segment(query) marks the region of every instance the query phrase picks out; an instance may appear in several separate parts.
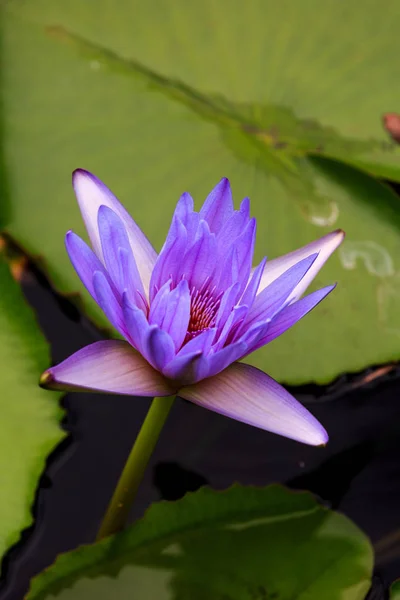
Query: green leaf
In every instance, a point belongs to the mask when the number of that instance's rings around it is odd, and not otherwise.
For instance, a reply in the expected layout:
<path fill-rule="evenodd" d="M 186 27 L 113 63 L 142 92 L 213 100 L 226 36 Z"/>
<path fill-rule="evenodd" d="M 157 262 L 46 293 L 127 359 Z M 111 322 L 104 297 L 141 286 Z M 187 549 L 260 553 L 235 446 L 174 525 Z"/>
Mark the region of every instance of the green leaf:
<path fill-rule="evenodd" d="M 392 585 L 390 589 L 390 600 L 400 600 L 400 580 L 396 580 Z"/>
<path fill-rule="evenodd" d="M 31 510 L 39 478 L 44 468 L 47 456 L 65 435 L 58 424 L 62 414 L 57 401 L 59 396 L 46 393 L 38 387 L 38 379 L 40 374 L 49 364 L 48 346 L 41 334 L 32 311 L 25 302 L 20 287 L 12 278 L 8 266 L 0 254 L 0 378 L 1 385 L 0 406 L 1 411 L 0 434 L 0 556 L 19 539 L 21 530 L 32 524 Z"/>
<path fill-rule="evenodd" d="M 266 254 L 271 258 L 290 251 L 340 226 L 349 233 L 342 253 L 332 257 L 313 287 L 339 281 L 336 292 L 291 331 L 249 360 L 285 383 L 326 382 L 345 371 L 358 371 L 370 365 L 399 358 L 400 313 L 395 309 L 400 290 L 400 235 L 396 209 L 397 197 L 367 174 L 331 159 L 339 159 L 400 179 L 400 151 L 387 144 L 388 136 L 381 126 L 381 113 L 390 110 L 397 78 L 392 57 L 397 55 L 400 7 L 395 0 L 385 0 L 383 6 L 371 1 L 360 11 L 332 0 L 321 10 L 317 1 L 277 3 L 269 0 L 244 5 L 226 1 L 190 3 L 178 0 L 173 5 L 125 0 L 117 12 L 111 0 L 100 0 L 94 5 L 76 0 L 38 0 L 34 3 L 10 2 L 3 10 L 5 152 L 11 212 L 7 228 L 32 255 L 42 255 L 51 279 L 61 292 L 83 291 L 65 253 L 63 238 L 67 228 L 83 235 L 84 229 L 70 186 L 69 173 L 78 166 L 92 170 L 114 190 L 157 248 L 161 247 L 177 199 L 184 190 L 192 192 L 198 206 L 213 185 L 224 175 L 231 179 L 236 202 L 246 195 L 251 196 L 253 213 L 258 219 L 257 259 Z M 106 325 L 106 319 L 84 291 L 84 308 L 97 324 Z"/>
<path fill-rule="evenodd" d="M 119 11 L 115 11 L 112 0 L 101 0 L 96 11 L 90 3 L 39 0 L 33 4 L 23 5 L 20 14 L 45 25 L 61 25 L 75 34 L 124 58 L 130 58 L 164 76 L 182 81 L 195 90 L 209 94 L 222 96 L 232 111 L 246 116 L 252 125 L 259 126 L 263 135 L 277 135 L 266 130 L 270 127 L 278 128 L 279 141 L 287 142 L 293 151 L 318 147 L 329 156 L 366 164 L 378 171 L 390 167 L 400 178 L 400 149 L 391 144 L 382 124 L 382 114 L 399 110 L 393 103 L 393 95 L 398 87 L 397 68 L 393 59 L 399 52 L 398 28 L 400 23 L 400 6 L 396 0 L 385 0 L 381 3 L 370 0 L 359 11 L 355 0 L 344 5 L 333 0 L 327 0 L 321 12 L 319 0 L 288 0 L 283 4 L 268 0 L 258 0 L 244 7 L 238 0 L 206 1 L 196 5 L 179 0 L 172 6 L 154 0 L 144 3 L 133 0 L 125 0 Z M 274 110 L 282 117 L 277 119 Z"/>
<path fill-rule="evenodd" d="M 95 544 L 82 547 L 59 557 L 53 566 L 34 579 L 27 600 L 39 600 L 56 597 L 60 600 L 100 599 L 104 600 L 132 598 L 145 600 L 149 598 L 183 600 L 223 600 L 322 600 L 363 600 L 369 587 L 372 568 L 372 548 L 367 538 L 350 520 L 319 505 L 310 493 L 292 492 L 276 484 L 265 488 L 243 487 L 236 485 L 222 493 L 203 488 L 174 503 L 160 502 L 150 507 L 144 518 L 122 533 Z"/>

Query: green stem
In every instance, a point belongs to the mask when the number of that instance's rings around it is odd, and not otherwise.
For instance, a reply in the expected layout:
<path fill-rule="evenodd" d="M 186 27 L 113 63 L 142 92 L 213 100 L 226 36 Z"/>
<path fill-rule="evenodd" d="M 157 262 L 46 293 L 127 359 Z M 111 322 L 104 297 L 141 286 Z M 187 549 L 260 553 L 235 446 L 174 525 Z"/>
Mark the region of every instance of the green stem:
<path fill-rule="evenodd" d="M 96 539 L 98 541 L 123 529 L 141 481 L 148 462 L 159 438 L 160 433 L 172 406 L 175 396 L 159 397 L 154 398 L 130 453 L 100 527 Z"/>

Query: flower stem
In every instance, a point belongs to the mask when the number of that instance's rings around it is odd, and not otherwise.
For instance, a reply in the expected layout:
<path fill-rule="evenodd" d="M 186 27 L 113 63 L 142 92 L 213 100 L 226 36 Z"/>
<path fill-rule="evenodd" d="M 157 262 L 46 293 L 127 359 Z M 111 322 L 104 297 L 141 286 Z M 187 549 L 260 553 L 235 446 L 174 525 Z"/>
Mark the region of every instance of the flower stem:
<path fill-rule="evenodd" d="M 175 396 L 155 397 L 146 416 L 123 470 L 115 490 L 96 537 L 98 541 L 123 529 L 125 524 L 148 462 L 157 443 L 160 433 L 172 406 Z"/>

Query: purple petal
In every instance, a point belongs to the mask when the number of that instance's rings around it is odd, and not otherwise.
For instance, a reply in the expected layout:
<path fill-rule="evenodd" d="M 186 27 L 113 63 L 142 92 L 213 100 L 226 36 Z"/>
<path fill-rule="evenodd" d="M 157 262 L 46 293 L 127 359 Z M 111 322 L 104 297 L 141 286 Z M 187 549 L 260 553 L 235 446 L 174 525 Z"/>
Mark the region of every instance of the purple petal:
<path fill-rule="evenodd" d="M 192 246 L 186 253 L 179 267 L 180 275 L 187 280 L 191 288 L 201 289 L 205 280 L 213 274 L 215 267 L 216 246 L 215 237 L 210 231 L 208 224 L 204 221 L 200 221 L 198 237 Z"/>
<path fill-rule="evenodd" d="M 244 324 L 241 329 L 240 334 L 242 334 L 244 328 L 258 321 L 265 321 L 272 318 L 278 311 L 282 309 L 284 304 L 288 303 L 294 289 L 301 281 L 312 266 L 318 256 L 315 254 L 301 260 L 282 274 L 260 293 L 257 295 Z"/>
<path fill-rule="evenodd" d="M 108 188 L 97 178 L 87 171 L 78 168 L 73 174 L 73 186 L 93 249 L 97 256 L 102 262 L 103 256 L 98 228 L 97 217 L 100 206 L 104 205 L 112 209 L 123 221 L 146 294 L 148 290 L 151 274 L 157 258 L 157 254 L 147 238 L 126 210 Z"/>
<path fill-rule="evenodd" d="M 210 354 L 209 356 L 204 358 L 203 364 L 199 364 L 199 379 L 211 377 L 227 368 L 230 364 L 243 357 L 246 353 L 247 349 L 247 345 L 241 342 L 238 342 L 225 347 L 214 354 Z"/>
<path fill-rule="evenodd" d="M 157 292 L 151 304 L 148 319 L 150 325 L 156 324 L 160 326 L 164 316 L 166 308 L 167 298 L 171 291 L 172 280 L 168 279 Z"/>
<path fill-rule="evenodd" d="M 320 423 L 280 385 L 263 372 L 253 367 L 240 363 L 235 363 L 219 374 L 215 376 L 179 390 L 179 396 L 211 410 L 237 420 L 310 445 L 322 445 L 327 443 L 328 435 Z"/>
<path fill-rule="evenodd" d="M 72 264 L 79 277 L 86 288 L 95 300 L 97 303 L 97 298 L 93 286 L 93 275 L 95 271 L 101 271 L 108 280 L 108 275 L 99 259 L 84 241 L 77 235 L 74 232 L 70 231 L 65 235 L 65 245 Z"/>
<path fill-rule="evenodd" d="M 122 282 L 121 293 L 126 292 L 130 301 L 147 315 L 148 310 L 148 305 L 143 287 L 137 267 L 136 262 L 130 249 L 129 251 L 119 247 L 117 255 L 120 267 L 121 277 Z"/>
<path fill-rule="evenodd" d="M 248 312 L 248 306 L 236 306 L 232 311 L 227 319 L 223 328 L 218 338 L 218 341 L 216 345 L 216 350 L 220 350 L 224 345 L 228 338 L 230 342 L 230 340 L 236 330 L 240 325 L 240 324 L 245 318 Z"/>
<path fill-rule="evenodd" d="M 199 213 L 191 212 L 186 216 L 184 224 L 187 232 L 187 238 L 189 243 L 191 243 L 195 240 L 197 236 L 200 223 L 200 217 Z"/>
<path fill-rule="evenodd" d="M 175 350 L 173 342 L 170 336 L 156 325 L 151 325 L 143 340 L 144 354 L 155 369 L 160 371 L 175 357 Z"/>
<path fill-rule="evenodd" d="M 217 235 L 217 243 L 219 252 L 224 251 L 232 244 L 232 240 L 235 240 L 244 230 L 249 220 L 249 212 L 250 206 L 248 198 L 245 198 L 241 204 L 240 210 L 234 212 L 224 225 Z"/>
<path fill-rule="evenodd" d="M 235 241 L 235 247 L 238 253 L 239 265 L 239 273 L 238 277 L 241 284 L 241 292 L 242 292 L 249 278 L 253 258 L 256 233 L 256 219 L 251 219 L 243 232 Z"/>
<path fill-rule="evenodd" d="M 240 292 L 242 292 L 249 278 L 253 256 L 256 230 L 256 223 L 255 219 L 251 219 L 247 224 L 241 234 L 237 237 L 230 240 L 229 244 L 225 250 L 220 248 L 221 253 L 214 278 L 217 283 L 218 289 L 224 290 L 232 284 L 238 281 L 240 285 Z"/>
<path fill-rule="evenodd" d="M 107 270 L 117 287 L 121 292 L 126 288 L 134 298 L 137 292 L 144 298 L 145 294 L 142 282 L 123 222 L 114 211 L 103 205 L 99 207 L 98 216 L 98 226 L 101 242 L 104 261 Z"/>
<path fill-rule="evenodd" d="M 192 353 L 196 353 L 200 351 L 202 354 L 207 355 L 211 348 L 216 332 L 216 328 L 209 328 L 200 333 L 186 343 L 180 350 L 177 356 L 181 356 L 185 354 Z"/>
<path fill-rule="evenodd" d="M 329 257 L 342 242 L 345 234 L 342 230 L 337 230 L 301 248 L 283 256 L 267 262 L 260 284 L 259 293 L 273 281 L 289 268 L 311 254 L 318 253 L 318 257 L 307 274 L 297 285 L 290 296 L 289 300 L 296 300 L 301 296 Z"/>
<path fill-rule="evenodd" d="M 181 196 L 177 204 L 174 214 L 174 216 L 178 218 L 186 227 L 188 224 L 189 215 L 193 214 L 194 208 L 194 203 L 193 199 L 189 193 L 184 192 Z"/>
<path fill-rule="evenodd" d="M 258 290 L 263 272 L 266 262 L 266 257 L 264 257 L 260 264 L 255 268 L 241 299 L 240 300 L 239 304 L 248 306 L 249 308 L 252 306 Z"/>
<path fill-rule="evenodd" d="M 193 383 L 198 380 L 198 364 L 202 357 L 201 351 L 196 351 L 176 356 L 163 370 L 163 374 L 168 378 L 179 382 L 180 385 L 187 385 Z"/>
<path fill-rule="evenodd" d="M 257 322 L 250 326 L 248 329 L 241 332 L 241 335 L 235 337 L 235 341 L 245 343 L 247 348 L 246 353 L 240 358 L 243 358 L 252 352 L 258 346 L 258 342 L 264 338 L 268 331 L 270 325 L 270 321 L 264 321 L 260 322 Z"/>
<path fill-rule="evenodd" d="M 174 218 L 166 240 L 155 264 L 150 284 L 150 300 L 152 302 L 159 289 L 171 278 L 176 284 L 180 278 L 180 266 L 187 247 L 188 241 L 187 232 L 185 227 L 179 219 Z"/>
<path fill-rule="evenodd" d="M 109 208 L 103 205 L 99 207 L 98 216 L 98 227 L 105 267 L 119 290 L 122 288 L 122 276 L 118 254 L 118 249 L 120 248 L 131 251 L 127 235 L 123 224 L 120 218 Z"/>
<path fill-rule="evenodd" d="M 175 351 L 173 342 L 170 336 L 156 325 L 150 325 L 142 311 L 134 306 L 130 304 L 126 294 L 124 294 L 122 300 L 122 307 L 125 324 L 127 331 L 127 337 L 135 347 L 154 368 L 161 371 L 165 365 L 171 361 L 175 355 Z"/>
<path fill-rule="evenodd" d="M 226 289 L 221 298 L 220 303 L 215 322 L 218 331 L 218 335 L 220 334 L 237 300 L 240 285 L 239 282 L 234 282 L 230 287 Z"/>
<path fill-rule="evenodd" d="M 186 280 L 182 280 L 174 290 L 169 295 L 164 318 L 161 326 L 171 337 L 174 343 L 176 352 L 180 349 L 184 341 L 187 332 L 190 316 L 191 299 L 188 284 Z"/>
<path fill-rule="evenodd" d="M 114 327 L 125 336 L 126 332 L 121 306 L 106 276 L 100 271 L 96 271 L 93 275 L 93 285 L 96 301 Z"/>
<path fill-rule="evenodd" d="M 83 348 L 58 365 L 47 370 L 42 376 L 40 382 L 43 387 L 54 389 L 60 389 L 77 391 L 82 390 L 91 390 L 99 392 L 140 396 L 168 396 L 175 392 L 173 384 L 156 371 L 126 342 L 118 340 L 106 340 L 97 342 Z"/>
<path fill-rule="evenodd" d="M 238 281 L 239 276 L 239 256 L 236 248 L 233 244 L 228 251 L 225 258 L 218 269 L 217 264 L 217 272 L 214 276 L 214 281 L 216 281 L 218 290 L 224 291 L 237 282 L 239 283 L 239 289 L 242 282 Z"/>
<path fill-rule="evenodd" d="M 245 197 L 241 202 L 239 211 L 245 218 L 247 221 L 250 217 L 250 199 L 247 197 Z"/>
<path fill-rule="evenodd" d="M 229 181 L 227 178 L 223 178 L 211 192 L 206 199 L 200 211 L 200 218 L 205 220 L 208 224 L 211 232 L 217 234 L 222 228 L 227 220 L 233 213 L 233 204 L 231 190 Z"/>
<path fill-rule="evenodd" d="M 187 332 L 190 316 L 190 309 L 191 299 L 187 280 L 181 280 L 177 287 L 170 291 L 169 286 L 165 285 L 158 293 L 154 300 L 150 311 L 149 320 L 150 324 L 156 324 L 170 335 L 174 343 L 175 349 L 177 352 L 181 347 Z"/>
<path fill-rule="evenodd" d="M 148 335 L 150 326 L 143 311 L 130 303 L 127 293 L 122 294 L 122 308 L 127 338 L 138 351 L 149 361 L 149 357 L 144 342 Z"/>
<path fill-rule="evenodd" d="M 314 292 L 297 301 L 283 309 L 268 325 L 265 335 L 256 343 L 253 342 L 249 351 L 252 352 L 270 342 L 277 337 L 281 335 L 309 312 L 331 292 L 337 286 L 331 285 Z"/>

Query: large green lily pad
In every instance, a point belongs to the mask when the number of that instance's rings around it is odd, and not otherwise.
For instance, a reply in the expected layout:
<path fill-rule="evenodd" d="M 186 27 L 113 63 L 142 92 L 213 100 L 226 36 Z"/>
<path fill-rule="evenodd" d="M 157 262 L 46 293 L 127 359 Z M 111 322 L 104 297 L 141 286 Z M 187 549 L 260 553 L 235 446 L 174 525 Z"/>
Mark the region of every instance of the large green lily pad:
<path fill-rule="evenodd" d="M 1 384 L 0 409 L 0 556 L 19 539 L 21 530 L 32 524 L 32 516 L 31 512 L 35 493 L 47 457 L 64 435 L 58 423 L 62 415 L 57 401 L 60 395 L 50 395 L 38 387 L 38 376 L 49 365 L 49 352 L 47 344 L 41 334 L 32 311 L 26 304 L 19 286 L 12 278 L 8 266 L 0 255 L 0 380 Z"/>
<path fill-rule="evenodd" d="M 400 240 L 397 196 L 366 174 L 335 159 L 400 180 L 400 151 L 391 144 L 381 124 L 381 114 L 397 109 L 391 105 L 399 85 L 394 58 L 399 48 L 400 5 L 394 0 L 364 4 L 325 2 L 323 10 L 316 0 L 240 4 L 232 1 L 192 3 L 184 2 L 165 3 L 124 0 L 116 10 L 111 0 L 100 0 L 95 4 L 79 1 L 39 0 L 34 3 L 8 2 L 3 10 L 5 161 L 11 211 L 7 228 L 30 253 L 41 256 L 54 283 L 62 292 L 82 291 L 62 245 L 66 228 L 83 234 L 83 225 L 70 188 L 69 172 L 79 166 L 93 171 L 115 191 L 158 249 L 162 243 L 175 202 L 182 190 L 193 192 L 198 206 L 212 186 L 224 175 L 231 179 L 236 200 L 249 194 L 259 224 L 257 257 L 281 255 L 340 226 L 347 231 L 347 242 L 322 271 L 313 287 L 338 280 L 338 288 L 323 304 L 285 336 L 254 355 L 250 361 L 289 384 L 310 381 L 326 382 L 344 371 L 357 371 L 371 364 L 399 358 L 400 312 L 396 310 L 400 287 Z M 106 324 L 103 316 L 85 292 L 84 301 L 88 313 L 98 324 Z"/>
<path fill-rule="evenodd" d="M 83 547 L 59 557 L 53 566 L 34 579 L 27 600 L 41 600 L 53 598 L 60 600 L 110 600 L 119 599 L 202 600 L 274 600 L 363 600 L 369 587 L 372 568 L 372 548 L 367 538 L 350 520 L 319 505 L 309 493 L 291 492 L 278 485 L 262 489 L 235 486 L 226 491 L 217 492 L 204 488 L 174 503 L 161 502 L 152 506 L 143 519 L 122 533 L 95 544 Z"/>

